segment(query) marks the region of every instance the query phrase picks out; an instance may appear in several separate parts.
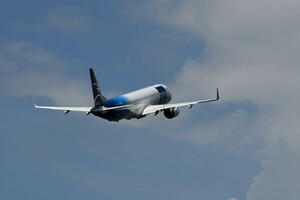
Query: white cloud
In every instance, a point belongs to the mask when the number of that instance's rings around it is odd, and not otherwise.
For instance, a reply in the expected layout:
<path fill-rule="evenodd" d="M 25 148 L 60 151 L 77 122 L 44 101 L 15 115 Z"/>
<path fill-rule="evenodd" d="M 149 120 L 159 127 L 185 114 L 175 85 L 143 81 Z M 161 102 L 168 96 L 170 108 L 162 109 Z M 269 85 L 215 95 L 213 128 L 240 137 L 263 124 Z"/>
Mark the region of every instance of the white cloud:
<path fill-rule="evenodd" d="M 89 21 L 89 18 L 87 17 L 71 17 L 61 16 L 52 14 L 48 16 L 47 15 L 46 21 L 49 26 L 60 29 L 69 30 L 80 30 L 85 29 Z"/>
<path fill-rule="evenodd" d="M 66 68 L 67 62 L 59 58 L 52 52 L 46 49 L 36 47 L 30 43 L 20 42 L 9 42 L 1 47 L 0 64 L 0 69 L 1 73 L 0 75 L 1 91 L 0 95 L 19 96 L 29 96 L 33 97 L 40 96 L 49 98 L 57 104 L 64 105 L 89 105 L 92 103 L 92 99 L 89 86 L 88 77 L 85 79 L 77 79 L 73 74 L 71 75 L 66 72 Z"/>
<path fill-rule="evenodd" d="M 257 107 L 258 111 L 253 121 L 247 110 L 237 109 L 218 118 L 204 122 L 195 119 L 186 126 L 185 113 L 178 119 L 166 126 L 164 130 L 178 130 L 177 133 L 160 131 L 172 137 L 191 141 L 199 145 L 219 144 L 247 154 L 254 154 L 261 162 L 263 171 L 256 177 L 247 194 L 247 199 L 298 199 L 299 193 L 298 186 L 300 160 L 298 155 L 300 139 L 298 118 L 299 108 L 298 104 L 300 92 L 298 81 L 300 73 L 298 54 L 300 47 L 300 26 L 298 26 L 300 2 L 295 0 L 280 1 L 276 0 L 246 0 L 242 1 L 206 0 L 201 1 L 191 0 L 184 0 L 173 1 L 169 0 L 157 1 L 153 0 L 137 8 L 134 14 L 152 19 L 164 25 L 187 31 L 188 33 L 205 40 L 206 44 L 206 63 L 199 63 L 194 60 L 187 60 L 180 73 L 171 86 L 178 91 L 185 91 L 177 100 L 211 96 L 215 94 L 215 86 L 219 86 L 223 103 L 215 104 L 220 106 L 230 103 L 236 104 L 249 102 Z M 68 75 L 65 71 L 65 67 L 68 63 L 58 57 L 51 51 L 21 42 L 11 42 L 1 47 L 0 64 L 0 95 L 31 96 L 42 96 L 50 98 L 58 104 L 80 104 L 85 105 L 91 101 L 89 83 Z M 58 11 L 49 14 L 46 21 L 48 25 L 58 28 L 79 29 L 89 20 Z M 145 125 L 152 120 L 142 119 Z M 161 123 L 158 120 L 150 123 Z"/>
<path fill-rule="evenodd" d="M 180 135 L 176 134 L 176 137 L 187 139 L 200 145 L 215 144 L 221 144 L 226 147 L 233 146 L 235 150 L 256 155 L 256 159 L 261 159 L 262 171 L 254 180 L 247 194 L 247 199 L 297 199 L 300 194 L 297 185 L 300 163 L 300 159 L 296 156 L 300 149 L 300 129 L 297 115 L 300 111 L 298 104 L 300 95 L 299 78 L 300 72 L 298 55 L 300 51 L 300 29 L 298 21 L 300 17 L 300 2 L 295 0 L 282 1 L 276 0 L 253 0 L 237 1 L 231 0 L 227 1 L 219 0 L 185 0 L 173 1 L 169 0 L 159 1 L 153 0 L 136 7 L 135 15 L 146 17 L 164 25 L 186 31 L 194 36 L 206 41 L 205 63 L 199 63 L 193 60 L 187 60 L 180 73 L 176 78 L 172 86 L 177 91 L 184 91 L 178 99 L 196 98 L 200 95 L 205 96 L 212 96 L 215 86 L 219 86 L 224 103 L 232 103 L 237 104 L 249 102 L 258 108 L 254 120 L 250 117 L 248 111 L 234 111 L 221 117 L 220 121 L 207 123 L 196 121 Z M 228 140 L 231 140 L 231 144 L 227 144 Z"/>
<path fill-rule="evenodd" d="M 95 22 L 92 17 L 90 17 L 84 6 L 78 7 L 80 6 L 66 5 L 64 6 L 60 6 L 55 9 L 50 11 L 46 13 L 44 18 L 42 20 L 38 25 L 37 27 L 41 28 L 52 29 L 56 29 L 66 31 L 70 31 L 74 32 L 75 31 L 81 33 L 81 32 L 85 32 L 91 28 L 96 26 L 92 26 Z"/>

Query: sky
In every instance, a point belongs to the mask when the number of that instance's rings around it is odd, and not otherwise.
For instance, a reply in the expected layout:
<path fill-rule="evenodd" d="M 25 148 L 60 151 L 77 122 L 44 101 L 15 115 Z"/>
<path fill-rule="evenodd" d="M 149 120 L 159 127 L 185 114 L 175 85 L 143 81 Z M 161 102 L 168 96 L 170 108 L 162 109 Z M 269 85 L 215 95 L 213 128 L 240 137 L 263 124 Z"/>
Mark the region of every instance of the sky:
<path fill-rule="evenodd" d="M 300 136 L 298 119 L 300 91 L 299 83 L 300 17 L 300 2 L 295 0 L 280 1 L 276 0 L 185 0 L 71 1 L 53 1 L 45 2 L 33 0 L 23 1 L 3 0 L 0 7 L 0 101 L 1 105 L 0 126 L 0 199 L 73 199 L 131 199 L 169 199 L 254 200 L 299 199 Z M 173 93 L 173 102 L 187 101 L 214 97 L 216 86 L 220 89 L 221 101 L 194 106 L 192 110 L 183 108 L 177 118 L 169 120 L 162 115 L 150 115 L 140 120 L 123 121 L 114 123 L 80 113 L 70 113 L 66 116 L 61 112 L 37 110 L 32 107 L 32 97 L 41 105 L 74 106 L 91 106 L 93 102 L 88 71 L 93 66 L 104 95 L 108 98 L 158 83 L 165 83 Z"/>

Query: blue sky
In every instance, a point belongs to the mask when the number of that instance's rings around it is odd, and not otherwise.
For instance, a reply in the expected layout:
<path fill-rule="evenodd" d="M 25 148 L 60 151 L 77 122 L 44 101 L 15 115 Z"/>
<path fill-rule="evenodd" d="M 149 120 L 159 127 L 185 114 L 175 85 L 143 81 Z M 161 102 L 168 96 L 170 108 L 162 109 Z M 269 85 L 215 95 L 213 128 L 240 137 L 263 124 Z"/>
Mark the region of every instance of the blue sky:
<path fill-rule="evenodd" d="M 279 8 L 269 0 L 262 5 L 255 0 L 248 4 L 229 2 L 230 7 L 219 1 L 168 1 L 73 1 L 71 5 L 68 1 L 41 2 L 29 0 L 25 2 L 15 1 L 5 1 L 1 3 L 0 12 L 1 35 L 0 40 L 0 101 L 1 105 L 0 148 L 0 199 L 160 199 L 223 199 L 227 200 L 260 199 L 297 199 L 298 191 L 294 186 L 297 181 L 296 172 L 300 163 L 296 155 L 299 138 L 295 108 L 297 96 L 287 104 L 283 104 L 293 91 L 299 91 L 296 82 L 299 73 L 297 55 L 283 51 L 297 52 L 299 46 L 292 42 L 297 40 L 299 31 L 293 24 L 297 15 L 280 15 L 284 13 L 293 12 L 298 3 L 283 5 Z M 93 67 L 105 96 L 109 97 L 158 83 L 165 83 L 173 90 L 174 102 L 215 96 L 215 87 L 220 87 L 222 102 L 195 106 L 190 112 L 184 109 L 177 119 L 168 120 L 161 116 L 149 116 L 145 119 L 111 123 L 79 113 L 71 113 L 65 116 L 60 112 L 34 110 L 31 101 L 32 96 L 41 104 L 89 106 L 93 102 L 88 71 L 88 67 Z M 256 16 L 248 15 L 253 9 L 258 12 Z M 270 12 L 264 13 L 266 7 L 271 8 Z M 279 29 L 282 34 L 276 34 Z M 276 187 L 276 192 L 270 192 Z"/>

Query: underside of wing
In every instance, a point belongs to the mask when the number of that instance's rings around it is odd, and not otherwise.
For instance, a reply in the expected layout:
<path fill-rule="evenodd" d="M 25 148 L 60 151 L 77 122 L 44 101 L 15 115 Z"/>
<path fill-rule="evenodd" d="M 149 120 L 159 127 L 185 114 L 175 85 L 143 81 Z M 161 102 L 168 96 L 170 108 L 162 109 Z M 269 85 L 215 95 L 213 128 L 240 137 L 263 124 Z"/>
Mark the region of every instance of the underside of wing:
<path fill-rule="evenodd" d="M 71 111 L 84 112 L 91 112 L 89 111 L 93 108 L 91 107 L 64 107 L 48 106 L 40 106 L 35 104 L 35 102 L 33 102 L 35 108 L 41 109 L 56 110 L 60 110 L 65 111 L 65 114 Z"/>
<path fill-rule="evenodd" d="M 142 115 L 146 115 L 168 109 L 181 107 L 186 106 L 187 106 L 192 109 L 193 105 L 201 103 L 211 102 L 219 100 L 219 92 L 217 88 L 217 94 L 216 98 L 210 99 L 201 100 L 197 101 L 186 102 L 180 103 L 171 104 L 159 105 L 151 105 L 146 107 L 143 112 Z"/>
<path fill-rule="evenodd" d="M 65 114 L 69 113 L 71 111 L 83 112 L 90 113 L 90 112 L 93 107 L 64 107 L 48 106 L 41 106 L 37 105 L 33 102 L 35 108 L 41 109 L 56 110 L 60 110 L 65 111 Z M 105 111 L 121 109 L 129 107 L 133 105 L 124 105 L 122 106 L 108 107 L 104 107 L 100 108 L 100 111 Z"/>
<path fill-rule="evenodd" d="M 41 106 L 35 105 L 35 108 L 43 109 L 56 110 L 72 111 L 84 112 L 88 112 L 90 111 L 92 107 L 62 107 L 46 106 Z"/>
<path fill-rule="evenodd" d="M 130 104 L 126 105 L 119 106 L 109 107 L 103 107 L 102 106 L 101 111 L 105 111 L 114 110 L 127 108 L 133 106 Z"/>

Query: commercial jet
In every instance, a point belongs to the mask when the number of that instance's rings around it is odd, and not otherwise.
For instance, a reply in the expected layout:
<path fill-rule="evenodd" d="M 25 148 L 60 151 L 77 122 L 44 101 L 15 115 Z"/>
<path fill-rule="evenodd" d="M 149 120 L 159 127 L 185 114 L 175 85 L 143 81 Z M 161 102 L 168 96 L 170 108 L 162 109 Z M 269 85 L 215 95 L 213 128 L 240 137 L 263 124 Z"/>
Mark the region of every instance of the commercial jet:
<path fill-rule="evenodd" d="M 103 95 L 101 91 L 93 69 L 89 69 L 94 100 L 94 107 L 63 107 L 45 106 L 41 106 L 37 105 L 33 102 L 35 108 L 55 110 L 60 110 L 64 111 L 64 114 L 68 114 L 70 111 L 74 111 L 85 112 L 87 116 L 92 113 L 94 115 L 101 118 L 105 119 L 109 121 L 113 121 L 117 122 L 120 120 L 125 119 L 129 120 L 135 118 L 139 119 L 144 117 L 152 113 L 156 115 L 163 111 L 165 117 L 169 119 L 174 118 L 180 114 L 179 107 L 187 106 L 191 108 L 196 104 L 216 101 L 219 100 L 219 92 L 217 87 L 217 93 L 216 98 L 194 101 L 179 103 L 168 104 L 171 100 L 172 96 L 170 90 L 166 86 L 162 84 L 158 84 L 141 89 L 119 96 L 110 99 L 106 99 Z"/>

